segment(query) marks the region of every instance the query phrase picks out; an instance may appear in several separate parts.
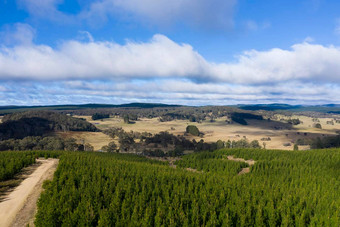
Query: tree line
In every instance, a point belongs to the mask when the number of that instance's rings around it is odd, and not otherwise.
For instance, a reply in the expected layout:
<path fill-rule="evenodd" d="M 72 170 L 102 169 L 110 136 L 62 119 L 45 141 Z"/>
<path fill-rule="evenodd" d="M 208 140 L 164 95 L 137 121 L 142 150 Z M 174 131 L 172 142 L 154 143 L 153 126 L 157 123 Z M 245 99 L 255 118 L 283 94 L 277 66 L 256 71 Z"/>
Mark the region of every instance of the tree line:
<path fill-rule="evenodd" d="M 99 131 L 95 126 L 85 120 L 80 119 L 71 117 L 66 115 L 54 112 L 48 111 L 28 111 L 24 112 L 6 115 L 4 116 L 0 125 L 0 140 L 15 139 L 21 139 L 28 136 L 42 136 L 47 133 L 53 131 L 92 131 L 94 132 Z"/>
<path fill-rule="evenodd" d="M 12 139 L 0 141 L 0 151 L 6 151 L 10 150 L 14 151 L 37 150 L 53 150 L 60 151 L 58 150 L 77 151 L 93 151 L 93 146 L 87 143 L 85 144 L 77 143 L 75 139 L 71 138 L 65 139 L 59 137 L 45 136 L 47 137 L 37 136 L 29 136 L 22 139 Z"/>

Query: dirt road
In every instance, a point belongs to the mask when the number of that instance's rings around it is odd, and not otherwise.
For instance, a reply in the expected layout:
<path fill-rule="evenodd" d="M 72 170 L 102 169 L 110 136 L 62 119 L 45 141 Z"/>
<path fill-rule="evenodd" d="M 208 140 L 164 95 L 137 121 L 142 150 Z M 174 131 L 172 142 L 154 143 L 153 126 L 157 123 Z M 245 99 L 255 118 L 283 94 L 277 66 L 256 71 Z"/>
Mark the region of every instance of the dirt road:
<path fill-rule="evenodd" d="M 30 175 L 13 191 L 0 203 L 0 227 L 15 226 L 25 226 L 29 223 L 31 227 L 33 223 L 36 210 L 36 204 L 40 194 L 42 190 L 42 182 L 53 177 L 53 174 L 57 167 L 58 163 L 58 159 L 38 159 L 37 162 L 41 162 L 41 165 Z"/>

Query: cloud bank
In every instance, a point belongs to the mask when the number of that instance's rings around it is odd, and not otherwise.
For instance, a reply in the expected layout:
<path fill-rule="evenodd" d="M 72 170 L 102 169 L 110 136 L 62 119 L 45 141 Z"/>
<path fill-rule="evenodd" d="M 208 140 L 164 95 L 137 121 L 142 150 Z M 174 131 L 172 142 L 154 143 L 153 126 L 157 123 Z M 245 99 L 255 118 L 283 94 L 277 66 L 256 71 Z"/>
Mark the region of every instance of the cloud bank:
<path fill-rule="evenodd" d="M 293 45 L 290 49 L 286 50 L 277 48 L 264 51 L 249 50 L 236 57 L 234 62 L 224 62 L 220 63 L 208 61 L 188 44 L 179 44 L 162 35 L 156 34 L 147 42 L 137 42 L 129 41 L 123 45 L 112 42 L 97 42 L 93 41 L 85 42 L 74 40 L 64 41 L 57 49 L 46 45 L 36 45 L 25 40 L 21 44 L 11 47 L 3 45 L 0 49 L 0 80 L 36 80 L 40 81 L 55 80 L 74 80 L 85 79 L 92 80 L 96 79 L 117 80 L 149 79 L 170 78 L 185 79 L 196 82 L 205 83 L 209 82 L 216 83 L 224 83 L 244 85 L 265 85 L 293 81 L 318 84 L 323 83 L 340 83 L 340 47 L 319 45 L 306 42 Z M 26 33 L 30 29 L 21 29 Z"/>
<path fill-rule="evenodd" d="M 170 79 L 161 79 L 163 80 L 149 81 L 115 82 L 111 81 L 85 81 L 35 82 L 29 81 L 23 82 L 9 82 L 5 85 L 0 87 L 0 105 L 37 105 L 60 104 L 95 103 L 123 103 L 138 102 L 161 103 L 191 105 L 228 105 L 244 103 L 272 103 L 274 102 L 296 104 L 311 104 L 340 103 L 340 91 L 339 86 L 330 84 L 321 85 L 301 83 L 283 83 L 270 86 L 232 85 L 225 83 L 220 83 L 216 84 L 212 83 L 199 84 L 188 81 L 182 81 Z"/>

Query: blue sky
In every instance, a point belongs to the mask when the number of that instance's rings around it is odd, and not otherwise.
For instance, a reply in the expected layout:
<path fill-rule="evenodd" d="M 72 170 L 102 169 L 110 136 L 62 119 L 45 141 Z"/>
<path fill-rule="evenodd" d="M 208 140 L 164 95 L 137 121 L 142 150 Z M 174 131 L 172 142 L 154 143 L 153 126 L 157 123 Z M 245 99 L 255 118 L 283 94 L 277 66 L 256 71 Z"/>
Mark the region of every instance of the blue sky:
<path fill-rule="evenodd" d="M 335 0 L 268 1 L 250 0 L 94 0 L 1 0 L 0 5 L 0 105 L 45 105 L 54 104 L 155 102 L 192 105 L 228 105 L 242 103 L 268 103 L 313 104 L 340 103 L 340 2 Z"/>

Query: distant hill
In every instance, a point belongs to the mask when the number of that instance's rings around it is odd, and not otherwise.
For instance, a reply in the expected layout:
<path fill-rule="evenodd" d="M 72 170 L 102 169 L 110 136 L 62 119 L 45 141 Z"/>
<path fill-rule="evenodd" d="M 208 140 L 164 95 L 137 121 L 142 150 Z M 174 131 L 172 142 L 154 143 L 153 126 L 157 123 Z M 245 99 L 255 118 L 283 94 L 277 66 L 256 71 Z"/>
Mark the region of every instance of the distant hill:
<path fill-rule="evenodd" d="M 4 140 L 13 138 L 20 139 L 29 136 L 41 136 L 46 133 L 52 131 L 99 131 L 95 126 L 81 119 L 75 118 L 65 115 L 54 112 L 48 111 L 28 111 L 19 113 L 11 114 L 4 116 L 2 120 L 4 122 L 0 126 L 0 140 Z"/>
<path fill-rule="evenodd" d="M 279 110 L 290 110 L 300 108 L 303 106 L 299 105 L 295 105 L 295 106 L 287 104 L 258 104 L 254 105 L 238 105 L 237 107 L 244 110 L 253 110 L 251 111 L 260 110 L 272 111 Z"/>
<path fill-rule="evenodd" d="M 10 114 L 11 113 L 27 111 L 32 110 L 70 110 L 89 109 L 110 108 L 146 108 L 167 107 L 181 107 L 181 105 L 170 105 L 158 103 L 131 103 L 127 104 L 114 105 L 110 104 L 93 104 L 71 105 L 60 105 L 38 106 L 0 106 L 0 115 Z"/>
<path fill-rule="evenodd" d="M 313 106 L 309 105 L 293 105 L 276 103 L 270 104 L 239 105 L 211 106 L 204 106 L 200 107 L 177 105 L 171 105 L 159 103 L 129 103 L 127 104 L 114 105 L 112 104 L 93 104 L 71 105 L 61 105 L 39 106 L 0 106 L 0 115 L 4 115 L 8 114 L 21 112 L 34 110 L 39 111 L 45 110 L 52 111 L 60 111 L 66 113 L 71 113 L 74 111 L 78 111 L 78 114 L 88 110 L 93 110 L 92 112 L 87 113 L 90 115 L 97 113 L 94 110 L 98 110 L 99 112 L 112 113 L 111 108 L 114 109 L 129 110 L 134 109 L 138 111 L 142 109 L 146 110 L 154 108 L 164 109 L 167 108 L 193 108 L 212 109 L 216 107 L 216 109 L 220 109 L 225 107 L 236 108 L 244 110 L 255 111 L 259 110 L 272 111 L 304 112 L 309 111 L 309 112 L 330 113 L 340 113 L 340 104 L 336 104 L 316 105 Z"/>
<path fill-rule="evenodd" d="M 279 104 L 266 104 L 246 105 L 237 105 L 238 108 L 245 110 L 250 110 L 254 111 L 259 110 L 273 111 L 277 111 L 284 110 L 292 112 L 304 112 L 308 111 L 312 112 L 329 113 L 340 113 L 340 105 L 338 104 L 315 105 L 314 106 L 300 105 Z"/>

